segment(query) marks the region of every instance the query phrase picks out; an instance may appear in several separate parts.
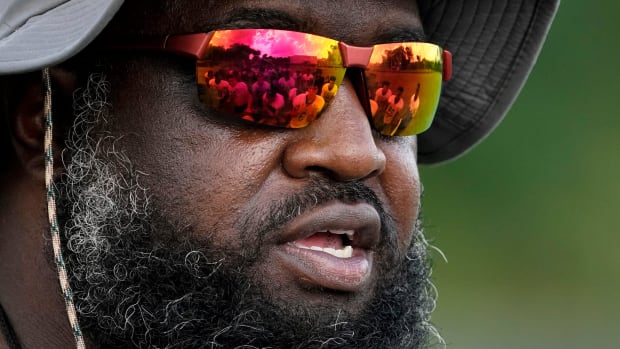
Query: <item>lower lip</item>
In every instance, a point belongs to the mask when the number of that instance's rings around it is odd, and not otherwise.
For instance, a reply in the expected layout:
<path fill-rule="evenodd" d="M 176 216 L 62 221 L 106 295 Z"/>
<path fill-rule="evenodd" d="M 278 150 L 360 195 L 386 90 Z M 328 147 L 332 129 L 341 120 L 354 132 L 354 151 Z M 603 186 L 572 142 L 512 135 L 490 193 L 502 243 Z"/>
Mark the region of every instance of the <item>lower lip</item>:
<path fill-rule="evenodd" d="M 359 249 L 354 249 L 352 258 L 339 258 L 326 253 L 297 247 L 290 243 L 281 246 L 277 255 L 282 261 L 287 269 L 298 276 L 304 282 L 314 284 L 321 287 L 336 290 L 350 292 L 357 292 L 365 289 L 370 281 L 372 266 L 372 258 L 371 254 Z"/>

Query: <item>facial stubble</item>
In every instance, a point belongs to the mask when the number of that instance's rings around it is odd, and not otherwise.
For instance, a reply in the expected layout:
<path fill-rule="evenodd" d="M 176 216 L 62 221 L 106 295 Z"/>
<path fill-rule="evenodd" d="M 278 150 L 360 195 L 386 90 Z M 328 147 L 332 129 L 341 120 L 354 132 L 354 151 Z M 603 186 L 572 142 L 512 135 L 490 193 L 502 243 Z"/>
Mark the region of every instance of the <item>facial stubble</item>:
<path fill-rule="evenodd" d="M 435 332 L 429 321 L 434 304 L 426 242 L 419 225 L 414 228 L 412 242 L 405 256 L 396 254 L 396 230 L 392 219 L 372 190 L 360 182 L 342 183 L 326 180 L 309 182 L 305 190 L 275 203 L 265 211 L 249 212 L 234 228 L 244 232 L 241 250 L 216 248 L 206 239 L 197 240 L 191 226 L 180 227 L 170 222 L 178 221 L 164 215 L 161 202 L 155 202 L 148 189 L 141 186 L 140 173 L 133 165 L 128 156 L 117 147 L 115 138 L 105 131 L 109 108 L 107 100 L 109 86 L 102 76 L 93 74 L 76 104 L 76 123 L 68 138 L 65 156 L 68 160 L 65 173 L 58 185 L 61 201 L 61 220 L 64 224 L 65 248 L 72 285 L 83 330 L 95 342 L 110 348 L 358 348 L 422 348 Z M 252 273 L 260 263 L 264 263 L 261 243 L 267 235 L 283 226 L 298 213 L 334 200 L 350 203 L 363 202 L 373 205 L 380 214 L 382 222 L 381 259 L 374 296 L 360 310 L 352 311 L 325 305 L 312 307 L 284 301 L 258 283 Z M 334 291 L 324 290 L 326 296 Z"/>

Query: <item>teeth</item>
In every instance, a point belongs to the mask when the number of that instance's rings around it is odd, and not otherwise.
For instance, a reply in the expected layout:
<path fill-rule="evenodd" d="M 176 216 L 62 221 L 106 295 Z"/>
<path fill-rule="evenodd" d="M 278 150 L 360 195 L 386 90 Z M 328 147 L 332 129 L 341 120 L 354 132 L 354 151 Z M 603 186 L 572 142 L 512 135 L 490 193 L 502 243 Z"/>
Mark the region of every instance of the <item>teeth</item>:
<path fill-rule="evenodd" d="M 323 252 L 327 253 L 333 256 L 340 258 L 351 258 L 352 256 L 352 251 L 353 251 L 351 246 L 347 246 L 342 249 L 334 250 L 336 249 L 331 248 L 327 248 L 323 249 Z"/>
<path fill-rule="evenodd" d="M 355 233 L 355 231 L 353 230 L 330 230 L 329 232 L 333 234 L 341 235 L 346 234 L 350 240 L 351 239 L 352 239 Z"/>
<path fill-rule="evenodd" d="M 320 251 L 329 254 L 338 258 L 351 258 L 352 256 L 353 248 L 350 246 L 346 246 L 342 248 L 344 249 L 323 248 L 316 246 L 309 246 L 311 247 L 302 246 L 298 245 L 297 247 L 305 249 L 308 249 L 316 251 Z"/>

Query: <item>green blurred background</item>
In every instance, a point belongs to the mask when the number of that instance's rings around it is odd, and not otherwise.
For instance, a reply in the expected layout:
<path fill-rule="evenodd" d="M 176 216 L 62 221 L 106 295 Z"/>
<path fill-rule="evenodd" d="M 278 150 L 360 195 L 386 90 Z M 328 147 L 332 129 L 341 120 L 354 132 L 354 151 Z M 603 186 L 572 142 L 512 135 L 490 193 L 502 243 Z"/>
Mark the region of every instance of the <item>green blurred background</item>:
<path fill-rule="evenodd" d="M 456 161 L 439 166 L 421 168 L 422 179 L 425 185 L 424 214 L 429 239 L 447 255 L 448 264 L 435 252 L 434 279 L 439 291 L 439 303 L 433 319 L 451 349 L 583 348 L 606 349 L 620 348 L 620 250 L 620 134 L 620 62 L 620 2 L 609 0 L 587 1 L 564 0 L 533 73 L 511 111 L 495 132 L 473 151 Z"/>

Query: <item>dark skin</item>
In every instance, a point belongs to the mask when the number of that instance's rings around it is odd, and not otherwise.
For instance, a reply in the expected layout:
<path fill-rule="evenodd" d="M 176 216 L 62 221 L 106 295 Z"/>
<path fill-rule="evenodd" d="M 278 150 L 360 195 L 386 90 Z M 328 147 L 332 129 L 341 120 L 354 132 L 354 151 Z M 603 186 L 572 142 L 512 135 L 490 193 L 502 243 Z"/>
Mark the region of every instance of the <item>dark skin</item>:
<path fill-rule="evenodd" d="M 403 253 L 411 241 L 411 232 L 418 215 L 420 188 L 415 152 L 415 137 L 385 138 L 373 131 L 349 79 L 339 88 L 339 93 L 318 121 L 303 130 L 277 130 L 226 123 L 201 109 L 188 78 L 188 63 L 177 57 L 128 54 L 113 60 L 109 76 L 112 86 L 112 135 L 123 136 L 118 146 L 125 151 L 137 168 L 146 173 L 144 185 L 149 188 L 164 214 L 179 224 L 191 224 L 198 239 L 202 232 L 211 232 L 208 238 L 217 245 L 235 248 L 241 233 L 233 228 L 241 215 L 266 206 L 274 199 L 299 191 L 313 177 L 325 177 L 335 181 L 362 181 L 375 192 L 395 220 L 398 228 L 398 252 Z M 1 180 L 0 223 L 0 301 L 24 348 L 69 348 L 73 346 L 55 271 L 44 251 L 48 243 L 43 160 L 43 99 L 40 81 L 32 78 L 20 91 L 14 110 L 9 116 L 13 161 Z M 211 9 L 194 1 L 183 1 L 180 9 L 165 6 L 162 1 L 153 1 L 146 10 L 137 2 L 127 3 L 103 34 L 108 38 L 145 34 L 157 35 L 206 31 L 218 28 L 271 27 L 309 32 L 337 39 L 353 45 L 364 46 L 391 41 L 420 40 L 421 26 L 415 2 L 409 1 L 324 1 L 245 1 L 215 2 Z M 372 271 L 365 286 L 344 294 L 330 291 L 316 292 L 316 284 L 279 259 L 278 235 L 274 234 L 266 250 L 268 263 L 257 266 L 257 280 L 268 292 L 285 304 L 318 303 L 343 307 L 354 311 L 368 300 L 377 277 Z M 59 131 L 72 120 L 69 97 L 77 86 L 75 77 L 58 67 L 53 69 L 54 93 L 61 96 L 56 115 Z M 62 172 L 60 140 L 56 145 L 56 172 Z M 0 348 L 8 347 L 0 338 Z"/>

